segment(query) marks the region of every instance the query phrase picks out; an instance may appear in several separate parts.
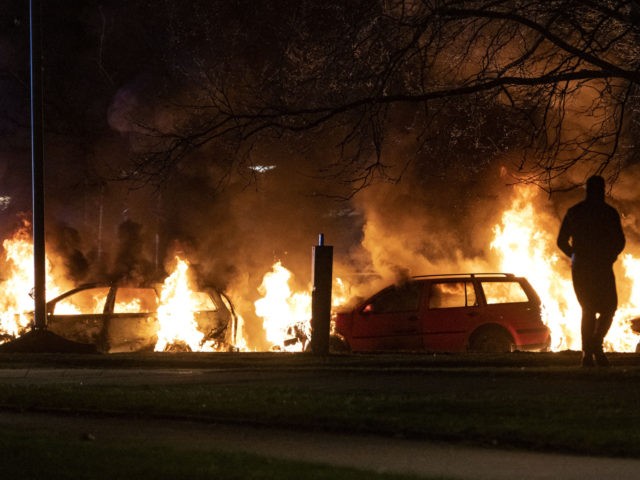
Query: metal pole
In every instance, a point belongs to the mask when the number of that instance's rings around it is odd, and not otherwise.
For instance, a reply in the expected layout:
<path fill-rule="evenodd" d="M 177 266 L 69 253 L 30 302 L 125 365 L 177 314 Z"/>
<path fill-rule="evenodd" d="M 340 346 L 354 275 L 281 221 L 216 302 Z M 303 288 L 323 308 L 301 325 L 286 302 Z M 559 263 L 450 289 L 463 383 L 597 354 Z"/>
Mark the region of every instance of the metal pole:
<path fill-rule="evenodd" d="M 333 247 L 324 245 L 324 234 L 319 234 L 319 245 L 313 247 L 313 252 L 312 274 L 313 278 L 311 332 L 311 352 L 318 355 L 327 355 L 329 350 L 331 306 L 332 278 Z"/>
<path fill-rule="evenodd" d="M 39 0 L 30 0 L 30 83 L 31 105 L 31 130 L 32 186 L 33 230 L 34 254 L 34 299 L 35 303 L 34 318 L 34 329 L 43 331 L 46 327 L 46 296 L 45 287 L 46 283 L 45 256 L 44 207 L 44 152 L 43 129 L 43 108 L 41 22 L 41 5 Z"/>

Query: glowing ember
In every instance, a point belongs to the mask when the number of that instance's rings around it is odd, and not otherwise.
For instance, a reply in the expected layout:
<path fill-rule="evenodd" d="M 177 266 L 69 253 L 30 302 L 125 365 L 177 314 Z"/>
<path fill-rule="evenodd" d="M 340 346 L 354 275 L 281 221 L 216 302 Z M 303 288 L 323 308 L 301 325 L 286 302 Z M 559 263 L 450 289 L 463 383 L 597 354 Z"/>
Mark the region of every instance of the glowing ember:
<path fill-rule="evenodd" d="M 202 351 L 208 349 L 203 344 L 204 334 L 198 330 L 195 315 L 199 300 L 189 286 L 190 282 L 188 274 L 189 265 L 186 260 L 176 257 L 176 267 L 169 277 L 164 282 L 160 296 L 160 305 L 158 309 L 158 318 L 160 326 L 155 351 L 163 351 L 173 344 L 185 343 L 191 351 Z"/>

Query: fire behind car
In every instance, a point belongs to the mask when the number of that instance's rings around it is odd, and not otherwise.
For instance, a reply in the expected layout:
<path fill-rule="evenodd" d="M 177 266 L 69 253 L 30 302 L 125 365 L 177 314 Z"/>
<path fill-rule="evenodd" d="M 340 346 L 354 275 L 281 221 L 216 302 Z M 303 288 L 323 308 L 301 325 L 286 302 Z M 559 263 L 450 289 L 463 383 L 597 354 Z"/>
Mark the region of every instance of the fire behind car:
<path fill-rule="evenodd" d="M 106 353 L 125 352 L 153 351 L 158 339 L 159 323 L 158 316 L 159 296 L 156 287 L 134 287 L 95 283 L 84 285 L 66 292 L 47 303 L 47 329 L 64 338 L 78 343 L 95 345 L 97 351 Z M 233 350 L 236 320 L 229 301 L 220 293 L 215 290 L 194 292 L 198 305 L 194 315 L 198 330 L 204 334 L 203 341 L 214 341 L 219 349 Z M 189 348 L 184 345 L 170 345 L 167 349 L 185 350 Z"/>
<path fill-rule="evenodd" d="M 480 352 L 508 352 L 516 350 L 548 350 L 550 343 L 550 331 L 542 321 L 541 302 L 535 291 L 525 278 L 506 273 L 472 273 L 468 274 L 436 275 L 414 277 L 399 285 L 392 285 L 375 294 L 350 311 L 335 314 L 335 336 L 331 339 L 334 347 L 355 351 L 378 351 L 391 350 L 445 352 L 475 351 Z"/>
<path fill-rule="evenodd" d="M 640 317 L 637 317 L 630 320 L 631 329 L 633 333 L 640 335 Z M 636 353 L 640 353 L 640 340 L 636 346 Z"/>

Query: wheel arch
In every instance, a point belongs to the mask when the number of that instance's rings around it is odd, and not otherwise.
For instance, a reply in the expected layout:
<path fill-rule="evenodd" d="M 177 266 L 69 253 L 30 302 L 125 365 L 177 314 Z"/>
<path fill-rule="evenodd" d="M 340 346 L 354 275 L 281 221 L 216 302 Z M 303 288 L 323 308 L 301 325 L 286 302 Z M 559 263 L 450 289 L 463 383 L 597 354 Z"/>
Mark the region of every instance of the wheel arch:
<path fill-rule="evenodd" d="M 516 346 L 516 342 L 514 336 L 509 329 L 502 325 L 497 323 L 486 323 L 479 326 L 470 333 L 467 343 L 467 351 L 477 351 L 477 344 L 483 336 L 496 335 L 502 335 L 510 341 L 511 345 L 511 351 Z"/>

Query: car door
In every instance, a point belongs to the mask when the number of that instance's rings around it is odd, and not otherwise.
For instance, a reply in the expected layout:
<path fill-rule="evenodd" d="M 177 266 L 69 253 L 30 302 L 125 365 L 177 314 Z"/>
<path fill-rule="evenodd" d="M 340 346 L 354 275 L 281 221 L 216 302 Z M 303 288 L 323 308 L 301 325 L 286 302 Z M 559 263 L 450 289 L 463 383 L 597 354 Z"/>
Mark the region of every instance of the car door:
<path fill-rule="evenodd" d="M 434 279 L 429 282 L 423 303 L 423 314 L 421 318 L 424 345 L 426 350 L 433 351 L 455 352 L 465 350 L 468 333 L 481 313 L 476 289 L 472 280 L 466 279 Z"/>
<path fill-rule="evenodd" d="M 158 297 L 156 291 L 152 288 L 114 287 L 115 292 L 107 308 L 106 323 L 106 341 L 109 352 L 117 352 L 152 351 L 157 341 L 158 325 L 157 315 L 158 303 Z"/>
<path fill-rule="evenodd" d="M 354 351 L 395 350 L 422 350 L 422 341 L 419 318 L 419 309 L 423 287 L 423 282 L 408 282 L 400 286 L 389 287 L 370 299 L 354 313 L 351 346 Z"/>
<path fill-rule="evenodd" d="M 71 291 L 49 302 L 47 306 L 47 329 L 67 339 L 77 342 L 96 345 L 100 348 L 104 326 L 105 316 L 105 311 L 110 290 L 110 286 L 85 286 Z"/>

